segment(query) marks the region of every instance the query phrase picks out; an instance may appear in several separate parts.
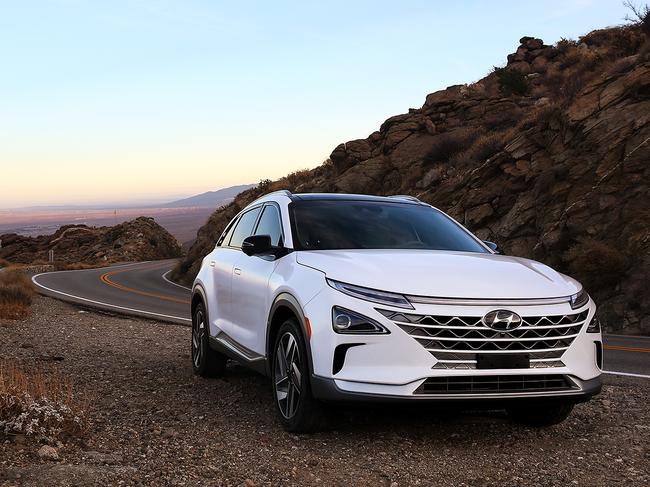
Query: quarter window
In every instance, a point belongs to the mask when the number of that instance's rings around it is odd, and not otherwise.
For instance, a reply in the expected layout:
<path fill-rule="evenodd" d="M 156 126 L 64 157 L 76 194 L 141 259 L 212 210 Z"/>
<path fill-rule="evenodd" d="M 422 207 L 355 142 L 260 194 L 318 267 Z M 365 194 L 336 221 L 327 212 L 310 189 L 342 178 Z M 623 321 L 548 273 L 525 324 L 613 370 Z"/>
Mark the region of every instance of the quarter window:
<path fill-rule="evenodd" d="M 232 234 L 229 245 L 233 247 L 241 247 L 243 240 L 252 234 L 254 226 L 260 211 L 260 208 L 256 208 L 243 214 L 236 225 Z"/>
<path fill-rule="evenodd" d="M 276 247 L 281 245 L 282 232 L 279 213 L 277 208 L 274 204 L 265 206 L 256 231 L 254 235 L 270 235 L 271 239 L 271 244 Z"/>
<path fill-rule="evenodd" d="M 227 246 L 229 242 L 237 222 L 233 222 L 230 226 L 225 234 L 222 239 L 218 242 L 218 246 Z"/>

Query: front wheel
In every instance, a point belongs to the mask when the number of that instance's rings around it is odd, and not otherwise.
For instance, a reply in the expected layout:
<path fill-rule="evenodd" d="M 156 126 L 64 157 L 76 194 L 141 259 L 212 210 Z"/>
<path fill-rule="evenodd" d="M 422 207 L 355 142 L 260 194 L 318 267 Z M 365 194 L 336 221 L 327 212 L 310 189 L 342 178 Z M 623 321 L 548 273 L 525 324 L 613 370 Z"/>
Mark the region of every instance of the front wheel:
<path fill-rule="evenodd" d="M 517 422 L 527 426 L 542 427 L 550 426 L 561 423 L 569 416 L 573 409 L 574 404 L 565 402 L 559 402 L 555 403 L 543 403 L 527 405 L 525 404 L 507 408 L 507 412 L 510 417 Z"/>
<path fill-rule="evenodd" d="M 194 374 L 204 377 L 216 377 L 222 375 L 226 368 L 227 357 L 212 349 L 209 344 L 208 322 L 207 317 L 203 303 L 199 303 L 195 309 L 192 318 L 192 329 L 191 348 L 192 364 Z"/>
<path fill-rule="evenodd" d="M 273 393 L 279 418 L 284 428 L 288 431 L 298 433 L 312 432 L 318 429 L 322 421 L 322 404 L 314 398 L 311 393 L 306 347 L 296 319 L 288 319 L 280 328 L 275 343 L 273 357 Z"/>

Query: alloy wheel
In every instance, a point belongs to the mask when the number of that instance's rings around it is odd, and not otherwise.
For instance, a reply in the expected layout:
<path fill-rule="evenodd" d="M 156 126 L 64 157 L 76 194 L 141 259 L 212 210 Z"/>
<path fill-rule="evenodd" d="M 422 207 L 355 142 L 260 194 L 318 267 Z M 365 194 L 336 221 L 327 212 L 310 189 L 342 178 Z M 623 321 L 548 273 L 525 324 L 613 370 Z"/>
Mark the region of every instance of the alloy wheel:
<path fill-rule="evenodd" d="M 195 316 L 192 332 L 192 358 L 195 368 L 199 368 L 203 359 L 203 343 L 205 332 L 205 322 L 204 315 L 202 310 L 198 310 Z"/>
<path fill-rule="evenodd" d="M 274 374 L 276 398 L 280 411 L 285 418 L 289 419 L 293 417 L 297 410 L 301 392 L 301 376 L 302 378 L 301 359 L 298 344 L 293 334 L 287 332 L 282 336 L 278 342 L 275 354 L 276 365 Z"/>

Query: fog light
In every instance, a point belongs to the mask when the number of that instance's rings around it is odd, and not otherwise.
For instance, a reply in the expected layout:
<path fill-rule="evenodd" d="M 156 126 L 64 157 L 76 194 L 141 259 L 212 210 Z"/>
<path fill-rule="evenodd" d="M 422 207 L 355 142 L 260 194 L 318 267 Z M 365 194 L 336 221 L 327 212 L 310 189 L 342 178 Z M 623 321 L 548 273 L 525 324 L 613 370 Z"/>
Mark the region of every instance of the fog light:
<path fill-rule="evenodd" d="M 386 334 L 390 333 L 386 328 L 374 320 L 363 315 L 338 306 L 332 307 L 332 326 L 335 332 L 343 334 Z"/>
<path fill-rule="evenodd" d="M 596 316 L 594 315 L 587 328 L 587 333 L 600 333 L 601 331 L 601 326 L 600 322 Z"/>
<path fill-rule="evenodd" d="M 334 320 L 334 325 L 333 323 L 334 328 L 340 331 L 348 329 L 352 323 L 352 319 L 348 314 L 344 313 L 339 313 L 341 314 L 336 314 Z"/>

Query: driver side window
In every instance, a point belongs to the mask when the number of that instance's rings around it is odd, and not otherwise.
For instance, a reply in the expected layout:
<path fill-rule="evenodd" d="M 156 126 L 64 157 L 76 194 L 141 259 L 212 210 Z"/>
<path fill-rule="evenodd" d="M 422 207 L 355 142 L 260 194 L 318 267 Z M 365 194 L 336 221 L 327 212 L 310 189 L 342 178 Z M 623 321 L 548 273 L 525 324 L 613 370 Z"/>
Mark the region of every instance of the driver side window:
<path fill-rule="evenodd" d="M 271 238 L 271 245 L 275 247 L 283 246 L 282 237 L 282 231 L 279 212 L 275 205 L 270 204 L 265 206 L 254 235 L 269 235 Z"/>

